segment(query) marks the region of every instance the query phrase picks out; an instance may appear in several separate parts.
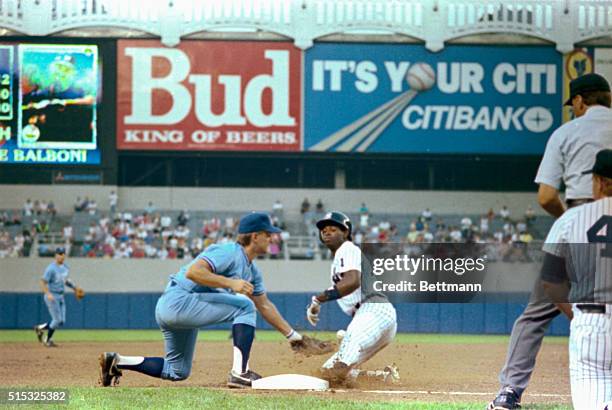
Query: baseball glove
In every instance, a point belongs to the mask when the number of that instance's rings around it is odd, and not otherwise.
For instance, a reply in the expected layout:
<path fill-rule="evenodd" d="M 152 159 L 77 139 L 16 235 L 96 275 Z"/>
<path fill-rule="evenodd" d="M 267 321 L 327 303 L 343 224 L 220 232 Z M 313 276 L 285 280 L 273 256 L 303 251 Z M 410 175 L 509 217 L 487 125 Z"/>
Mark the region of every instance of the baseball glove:
<path fill-rule="evenodd" d="M 76 299 L 79 300 L 83 299 L 85 296 L 85 292 L 82 288 L 78 287 L 74 289 Z"/>
<path fill-rule="evenodd" d="M 335 350 L 335 345 L 333 342 L 323 341 L 303 335 L 302 340 L 296 341 L 291 342 L 291 347 L 294 352 L 303 354 L 307 356 L 316 355 L 321 355 L 329 353 Z"/>

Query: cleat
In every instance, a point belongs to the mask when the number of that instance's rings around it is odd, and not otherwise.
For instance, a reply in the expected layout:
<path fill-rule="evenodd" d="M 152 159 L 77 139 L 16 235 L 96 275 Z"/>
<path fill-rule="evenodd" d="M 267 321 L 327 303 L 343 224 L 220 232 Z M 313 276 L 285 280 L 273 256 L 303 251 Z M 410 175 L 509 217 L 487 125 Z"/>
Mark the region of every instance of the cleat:
<path fill-rule="evenodd" d="M 386 366 L 383 371 L 386 373 L 383 379 L 385 383 L 388 382 L 394 384 L 399 382 L 400 380 L 400 376 L 399 371 L 396 365 L 393 364 Z"/>
<path fill-rule="evenodd" d="M 506 410 L 521 409 L 520 396 L 516 393 L 514 389 L 510 387 L 506 387 L 503 392 L 502 392 L 487 406 L 487 410 Z"/>
<path fill-rule="evenodd" d="M 244 373 L 240 374 L 232 370 L 229 374 L 228 379 L 227 386 L 231 388 L 248 388 L 252 386 L 252 381 L 255 380 L 261 379 L 261 375 L 251 370 L 249 370 Z"/>
<path fill-rule="evenodd" d="M 44 342 L 44 346 L 51 348 L 54 347 L 58 347 L 58 345 L 52 340 L 47 340 Z"/>
<path fill-rule="evenodd" d="M 100 377 L 99 382 L 102 386 L 107 387 L 112 385 L 114 386 L 119 384 L 119 379 L 122 375 L 121 369 L 120 371 L 117 366 L 118 354 L 113 352 L 107 352 L 100 354 L 99 358 L 100 372 Z"/>
<path fill-rule="evenodd" d="M 34 330 L 36 334 L 37 338 L 39 342 L 44 344 L 45 343 L 44 336 L 44 331 L 37 326 L 34 326 Z"/>

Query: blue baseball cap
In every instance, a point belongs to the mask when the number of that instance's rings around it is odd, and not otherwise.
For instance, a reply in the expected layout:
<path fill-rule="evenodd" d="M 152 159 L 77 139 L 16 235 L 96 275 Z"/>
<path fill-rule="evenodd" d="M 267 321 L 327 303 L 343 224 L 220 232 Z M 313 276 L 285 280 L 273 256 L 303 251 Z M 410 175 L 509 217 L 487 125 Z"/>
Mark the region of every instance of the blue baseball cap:
<path fill-rule="evenodd" d="M 253 212 L 243 216 L 240 221 L 238 229 L 238 234 L 244 234 L 264 231 L 270 233 L 279 233 L 282 231 L 280 229 L 273 226 L 269 215 L 265 213 L 257 212 Z"/>
<path fill-rule="evenodd" d="M 57 247 L 55 250 L 55 254 L 64 254 L 66 253 L 65 248 L 61 247 Z"/>

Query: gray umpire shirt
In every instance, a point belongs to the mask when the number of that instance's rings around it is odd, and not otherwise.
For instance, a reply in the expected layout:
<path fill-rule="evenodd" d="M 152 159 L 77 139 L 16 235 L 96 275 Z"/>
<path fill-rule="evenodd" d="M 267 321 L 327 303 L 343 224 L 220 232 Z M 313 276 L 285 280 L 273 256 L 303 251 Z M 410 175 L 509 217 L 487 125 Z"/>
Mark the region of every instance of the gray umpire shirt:
<path fill-rule="evenodd" d="M 612 148 L 612 110 L 602 106 L 593 106 L 581 117 L 568 122 L 560 127 L 553 133 L 548 142 L 535 180 L 538 184 L 543 183 L 560 190 L 562 180 L 566 185 L 565 199 L 571 199 L 592 198 L 592 174 L 582 175 L 582 172 L 592 168 L 594 163 L 597 152 L 603 149 Z"/>

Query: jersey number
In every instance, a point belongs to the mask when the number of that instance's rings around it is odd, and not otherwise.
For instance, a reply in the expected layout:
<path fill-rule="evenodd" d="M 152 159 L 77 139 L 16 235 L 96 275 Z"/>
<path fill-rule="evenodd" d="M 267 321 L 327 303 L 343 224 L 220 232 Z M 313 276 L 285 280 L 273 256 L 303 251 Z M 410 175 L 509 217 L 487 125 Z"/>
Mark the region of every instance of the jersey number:
<path fill-rule="evenodd" d="M 587 231 L 587 238 L 589 243 L 604 243 L 608 244 L 601 250 L 600 257 L 612 258 L 612 216 L 604 215 Z M 606 231 L 605 235 L 601 235 L 597 234 L 605 227 Z"/>

